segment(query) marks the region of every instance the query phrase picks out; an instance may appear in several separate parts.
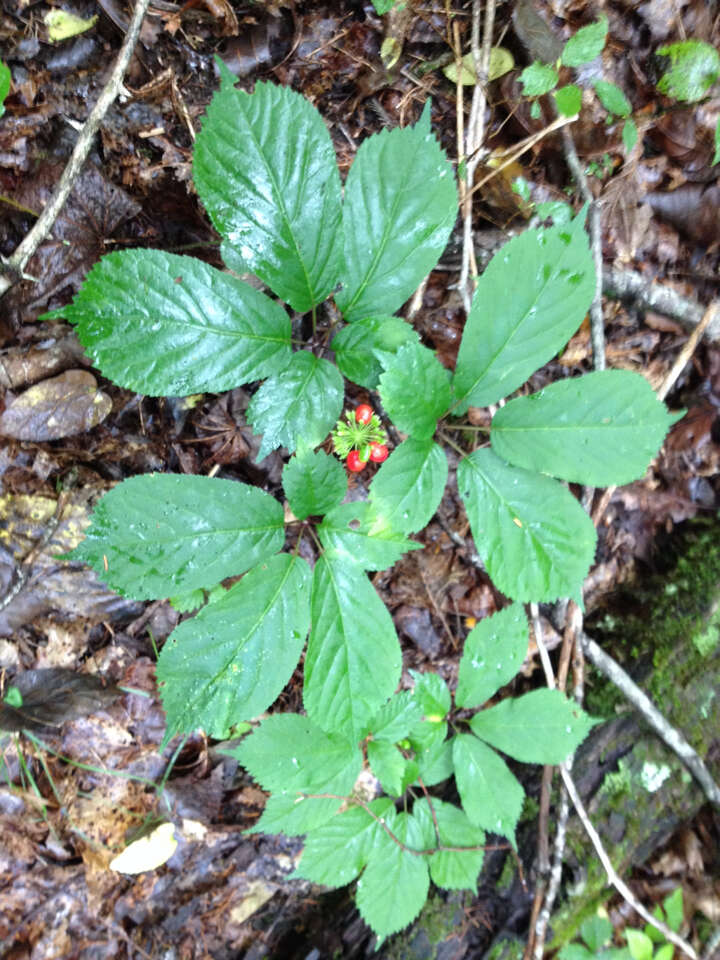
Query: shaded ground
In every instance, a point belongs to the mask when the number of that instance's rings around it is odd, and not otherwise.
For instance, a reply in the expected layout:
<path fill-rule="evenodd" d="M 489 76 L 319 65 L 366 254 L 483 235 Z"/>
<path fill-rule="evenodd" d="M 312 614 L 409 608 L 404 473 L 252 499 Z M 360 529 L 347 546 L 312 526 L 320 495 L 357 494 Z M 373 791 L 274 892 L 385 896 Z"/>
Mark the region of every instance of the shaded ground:
<path fill-rule="evenodd" d="M 114 596 L 86 570 L 57 559 L 77 538 L 96 499 L 119 479 L 150 471 L 208 473 L 243 480 L 280 495 L 281 452 L 255 463 L 259 442 L 245 422 L 247 390 L 191 399 L 146 399 L 120 389 L 90 371 L 71 328 L 36 321 L 44 310 L 67 303 L 88 269 L 105 251 L 133 245 L 192 252 L 219 266 L 217 239 L 194 195 L 191 180 L 192 136 L 216 85 L 212 56 L 217 52 L 247 86 L 260 77 L 293 86 L 315 102 L 330 128 L 343 175 L 364 135 L 415 120 L 431 95 L 433 126 L 450 156 L 456 157 L 456 90 L 438 68 L 451 58 L 451 12 L 467 49 L 469 4 L 411 3 L 402 14 L 379 19 L 369 3 L 208 3 L 153 5 L 119 102 L 110 110 L 96 148 L 48 241 L 28 266 L 30 276 L 0 301 L 2 354 L 0 590 L 11 598 L 0 611 L 0 660 L 4 683 L 33 669 L 63 667 L 82 675 L 99 675 L 134 692 L 67 689 L 65 675 L 43 676 L 34 740 L 5 740 L 0 793 L 0 955 L 16 958 L 213 957 L 356 957 L 371 951 L 372 943 L 346 892 L 326 895 L 300 881 L 287 882 L 301 843 L 242 835 L 262 811 L 264 796 L 215 744 L 198 735 L 158 752 L 165 726 L 152 676 L 155 652 L 181 618 L 167 603 L 137 604 Z M 653 85 L 653 49 L 684 34 L 713 42 L 719 34 L 712 4 L 658 0 L 633 5 L 619 0 L 602 5 L 611 22 L 603 71 L 629 95 L 643 135 L 625 160 L 618 128 L 589 100 L 572 132 L 595 195 L 603 198 L 603 254 L 607 264 L 634 269 L 703 304 L 717 295 L 719 197 L 712 157 L 720 98 L 687 108 L 661 101 Z M 0 125 L 0 254 L 10 254 L 48 198 L 121 40 L 127 12 L 112 0 L 74 4 L 73 13 L 99 19 L 91 29 L 59 44 L 47 43 L 44 3 L 18 5 L 3 2 L 0 41 L 15 83 Z M 608 595 L 657 566 L 666 534 L 690 518 L 715 516 L 719 503 L 720 349 L 705 342 L 683 373 L 668 405 L 688 408 L 645 478 L 616 492 L 606 513 L 586 595 L 588 610 L 606 610 Z M 456 541 L 469 531 L 452 483 L 418 551 L 373 580 L 398 625 L 406 670 L 432 667 L 454 685 L 462 642 L 472 622 L 494 612 L 503 600 Z M 525 937 L 531 898 L 501 854 L 488 856 L 478 895 L 440 905 L 443 924 L 432 926 L 443 957 L 481 956 L 500 932 Z M 660 839 L 668 845 L 651 861 L 634 859 L 639 894 L 650 904 L 663 898 L 667 877 L 698 876 L 693 935 L 718 922 L 718 822 L 706 807 L 678 830 L 678 816 Z M 482 266 L 507 236 L 527 223 L 528 207 L 510 187 L 517 175 L 527 178 L 533 200 L 562 199 L 571 181 L 558 137 L 549 136 L 485 186 L 475 205 L 477 258 Z M 608 365 L 641 371 L 657 387 L 687 336 L 680 322 L 609 299 L 605 306 Z M 414 325 L 449 368 L 454 366 L 464 315 L 456 290 L 460 244 L 459 231 L 429 280 Z M 550 114 L 534 120 L 521 97 L 516 70 L 490 85 L 487 146 L 499 152 L 545 126 Z M 107 869 L 132 832 L 170 815 L 178 826 L 179 848 L 167 866 L 132 879 Z M 584 325 L 559 358 L 532 377 L 531 388 L 592 368 L 588 328 Z M 587 0 L 538 5 L 562 39 L 595 16 Z M 495 29 L 520 66 L 527 62 L 527 29 L 511 23 L 528 5 L 500 5 Z M 434 956 L 428 931 L 388 946 L 386 955 Z M 529 809 L 520 849 L 529 874 L 535 843 L 534 812 Z M 390 37 L 401 54 L 391 69 L 384 66 L 380 47 Z M 279 707 L 293 708 L 300 704 L 300 684 L 292 681 Z M 516 688 L 535 683 L 536 661 L 530 657 Z M 561 639 L 545 609 L 543 623 L 550 646 Z M 367 480 L 353 478 L 350 496 L 365 497 Z M 11 731 L 21 724 L 6 712 L 2 725 Z M 476 424 L 489 423 L 488 411 L 473 410 Z M 633 649 L 615 654 L 630 668 Z M 540 784 L 525 780 L 529 795 L 536 798 Z M 704 745 L 715 748 L 719 730 Z"/>

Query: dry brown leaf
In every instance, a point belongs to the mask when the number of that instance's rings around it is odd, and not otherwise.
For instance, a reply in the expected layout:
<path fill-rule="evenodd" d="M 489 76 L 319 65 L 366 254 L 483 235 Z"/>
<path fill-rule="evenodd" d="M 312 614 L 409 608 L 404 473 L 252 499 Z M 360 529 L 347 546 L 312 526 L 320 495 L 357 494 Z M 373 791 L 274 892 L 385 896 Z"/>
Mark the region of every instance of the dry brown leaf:
<path fill-rule="evenodd" d="M 33 386 L 10 402 L 0 417 L 0 435 L 26 441 L 41 442 L 76 435 L 92 429 L 104 420 L 112 410 L 112 402 L 109 396 L 99 389 L 94 376 L 87 371 L 71 370 Z"/>

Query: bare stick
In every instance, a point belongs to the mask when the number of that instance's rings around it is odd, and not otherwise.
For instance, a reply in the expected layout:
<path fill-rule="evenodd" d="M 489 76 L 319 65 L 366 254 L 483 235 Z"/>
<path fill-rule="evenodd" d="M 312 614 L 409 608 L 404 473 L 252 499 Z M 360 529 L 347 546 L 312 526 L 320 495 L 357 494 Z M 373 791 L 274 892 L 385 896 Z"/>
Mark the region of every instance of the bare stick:
<path fill-rule="evenodd" d="M 666 719 L 657 709 L 646 695 L 613 658 L 603 651 L 599 645 L 586 634 L 582 632 L 581 641 L 585 654 L 590 662 L 616 686 L 656 732 L 664 742 L 681 760 L 702 788 L 708 800 L 720 809 L 720 788 L 714 781 L 702 759 L 680 733 Z"/>
<path fill-rule="evenodd" d="M 134 13 L 111 74 L 96 103 L 83 126 L 71 155 L 53 194 L 34 225 L 10 257 L 2 260 L 4 269 L 0 274 L 0 298 L 22 276 L 28 262 L 49 234 L 59 213 L 66 201 L 89 153 L 93 139 L 103 119 L 118 93 L 139 34 L 150 0 L 136 0 Z"/>

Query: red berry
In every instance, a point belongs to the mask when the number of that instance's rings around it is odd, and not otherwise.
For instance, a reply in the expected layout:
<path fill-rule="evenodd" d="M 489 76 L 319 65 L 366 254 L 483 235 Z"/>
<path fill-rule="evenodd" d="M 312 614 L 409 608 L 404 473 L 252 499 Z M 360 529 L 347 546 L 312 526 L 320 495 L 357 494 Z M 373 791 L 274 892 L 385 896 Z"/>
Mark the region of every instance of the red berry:
<path fill-rule="evenodd" d="M 360 404 L 355 411 L 355 418 L 357 423 L 362 424 L 369 424 L 373 416 L 373 410 L 371 406 L 367 404 Z"/>
<path fill-rule="evenodd" d="M 347 465 L 350 471 L 359 473 L 365 468 L 367 461 L 361 460 L 357 450 L 351 450 L 347 457 Z"/>
<path fill-rule="evenodd" d="M 389 454 L 387 446 L 379 443 L 374 442 L 371 443 L 370 456 L 370 460 L 377 463 L 381 463 L 385 461 Z"/>

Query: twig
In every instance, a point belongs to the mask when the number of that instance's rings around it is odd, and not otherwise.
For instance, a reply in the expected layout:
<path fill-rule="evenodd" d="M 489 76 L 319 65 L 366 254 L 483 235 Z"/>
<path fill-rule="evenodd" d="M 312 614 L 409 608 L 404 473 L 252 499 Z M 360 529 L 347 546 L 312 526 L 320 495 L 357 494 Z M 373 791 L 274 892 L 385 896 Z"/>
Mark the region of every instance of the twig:
<path fill-rule="evenodd" d="M 111 74 L 96 103 L 84 124 L 68 161 L 53 194 L 34 225 L 10 257 L 1 261 L 4 268 L 0 274 L 0 298 L 22 276 L 29 261 L 50 232 L 59 213 L 66 201 L 89 153 L 93 139 L 110 106 L 116 98 L 138 37 L 150 0 L 136 0 L 135 10 Z"/>
<path fill-rule="evenodd" d="M 604 321 L 602 307 L 603 269 L 601 220 L 598 206 L 589 188 L 585 174 L 577 154 L 571 132 L 567 127 L 563 127 L 561 133 L 566 161 L 573 175 L 584 201 L 589 205 L 589 220 L 591 249 L 595 267 L 596 279 L 595 294 L 590 308 L 592 345 L 593 349 L 593 362 L 595 370 L 602 370 L 606 367 L 605 350 Z"/>
<path fill-rule="evenodd" d="M 581 635 L 581 642 L 587 659 L 615 685 L 684 764 L 702 788 L 708 800 L 715 806 L 720 808 L 720 788 L 714 781 L 702 759 L 679 731 L 674 728 L 657 709 L 646 695 L 634 682 L 618 663 L 610 656 L 593 640 L 584 631 Z"/>
<path fill-rule="evenodd" d="M 713 301 L 706 309 L 702 318 L 689 337 L 657 392 L 659 399 L 664 400 L 674 385 L 682 371 L 697 347 L 704 333 L 711 325 L 712 320 L 716 317 L 720 318 L 720 310 L 717 302 Z M 604 490 L 601 498 L 592 515 L 593 524 L 597 526 L 613 495 L 618 486 L 611 486 Z"/>
<path fill-rule="evenodd" d="M 708 940 L 703 955 L 702 960 L 717 960 L 717 951 L 720 946 L 720 927 L 717 927 Z"/>
<path fill-rule="evenodd" d="M 602 864 L 610 883 L 639 915 L 663 934 L 667 940 L 673 943 L 693 960 L 698 960 L 697 955 L 693 948 L 666 925 L 652 916 L 636 898 L 630 889 L 616 872 L 605 850 L 600 837 L 591 822 L 576 788 L 571 776 L 573 757 L 558 767 L 566 789 L 587 834 Z M 541 662 L 545 671 L 548 687 L 555 688 L 555 678 L 549 657 L 545 649 L 545 656 L 541 655 Z M 541 632 L 536 633 L 536 641 L 539 650 L 545 647 Z"/>
<path fill-rule="evenodd" d="M 606 267 L 603 276 L 603 290 L 605 295 L 614 299 L 631 300 L 640 308 L 654 311 L 677 321 L 690 331 L 699 324 L 704 314 L 703 307 L 696 301 L 681 296 L 672 287 L 648 281 L 642 274 L 629 270 L 622 270 Z M 720 314 L 709 325 L 706 332 L 709 340 L 720 340 Z"/>

